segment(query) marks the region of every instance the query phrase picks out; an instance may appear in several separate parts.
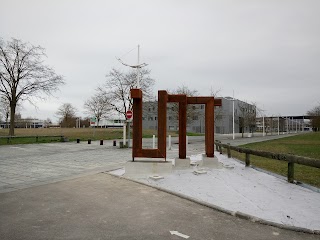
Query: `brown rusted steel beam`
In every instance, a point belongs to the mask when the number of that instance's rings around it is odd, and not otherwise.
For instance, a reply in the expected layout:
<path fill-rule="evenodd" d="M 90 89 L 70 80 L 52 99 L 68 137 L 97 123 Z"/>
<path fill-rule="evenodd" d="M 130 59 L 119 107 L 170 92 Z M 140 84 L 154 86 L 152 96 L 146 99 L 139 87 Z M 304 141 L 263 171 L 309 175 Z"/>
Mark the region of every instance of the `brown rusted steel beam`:
<path fill-rule="evenodd" d="M 187 96 L 184 94 L 178 94 L 174 95 L 168 95 L 168 102 L 178 102 L 179 104 L 179 158 L 182 159 L 186 159 L 186 135 L 187 111 Z"/>
<path fill-rule="evenodd" d="M 222 100 L 220 99 L 214 99 L 214 106 L 222 106 Z"/>
<path fill-rule="evenodd" d="M 188 97 L 188 104 L 206 104 L 209 100 L 213 98 L 214 97 Z M 221 99 L 214 99 L 214 106 L 222 106 L 222 102 Z"/>
<path fill-rule="evenodd" d="M 183 98 L 181 95 L 181 99 L 179 102 L 179 158 L 182 159 L 186 159 L 186 140 L 187 114 L 187 96 L 183 94 Z"/>
<path fill-rule="evenodd" d="M 189 104 L 205 104 L 213 97 L 188 97 L 187 102 Z"/>
<path fill-rule="evenodd" d="M 178 94 L 174 95 L 168 95 L 168 102 L 179 102 L 184 101 L 184 100 L 186 96 L 185 94 Z"/>
<path fill-rule="evenodd" d="M 131 89 L 131 96 L 133 99 L 133 135 L 132 140 L 133 138 L 132 145 L 132 158 L 134 161 L 134 157 L 138 157 L 138 151 L 142 149 L 142 91 L 139 89 Z"/>
<path fill-rule="evenodd" d="M 137 156 L 136 157 L 153 158 L 165 158 L 165 157 L 162 152 L 159 151 L 159 149 L 141 149 L 137 152 Z"/>
<path fill-rule="evenodd" d="M 130 93 L 131 91 L 131 98 L 136 99 L 134 98 L 141 99 L 142 99 L 142 93 L 141 89 L 131 89 Z"/>
<path fill-rule="evenodd" d="M 207 157 L 214 157 L 214 99 L 213 97 L 206 103 L 205 110 L 205 136 L 206 134 L 205 141 L 205 145 L 206 153 Z"/>
<path fill-rule="evenodd" d="M 168 95 L 166 91 L 164 90 L 160 90 L 162 91 L 158 91 L 158 149 L 160 153 L 161 156 L 166 159 L 166 141 L 167 121 L 167 109 Z"/>

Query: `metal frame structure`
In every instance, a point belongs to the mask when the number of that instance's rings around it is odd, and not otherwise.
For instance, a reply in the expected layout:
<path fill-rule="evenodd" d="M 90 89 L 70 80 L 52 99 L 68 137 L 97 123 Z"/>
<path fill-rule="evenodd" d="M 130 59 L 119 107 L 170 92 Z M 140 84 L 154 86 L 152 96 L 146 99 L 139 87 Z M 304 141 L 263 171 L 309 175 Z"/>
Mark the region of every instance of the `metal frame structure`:
<path fill-rule="evenodd" d="M 186 137 L 187 115 L 187 104 L 205 104 L 205 149 L 207 157 L 214 157 L 214 106 L 222 106 L 221 99 L 214 99 L 214 97 L 188 97 L 182 94 L 176 95 L 170 95 L 164 90 L 158 91 L 158 149 L 142 149 L 142 93 L 141 89 L 131 89 L 131 98 L 133 98 L 133 137 L 132 154 L 133 162 L 135 157 L 158 158 L 164 158 L 166 161 L 166 141 L 167 119 L 167 102 L 179 102 L 179 159 L 186 159 Z"/>

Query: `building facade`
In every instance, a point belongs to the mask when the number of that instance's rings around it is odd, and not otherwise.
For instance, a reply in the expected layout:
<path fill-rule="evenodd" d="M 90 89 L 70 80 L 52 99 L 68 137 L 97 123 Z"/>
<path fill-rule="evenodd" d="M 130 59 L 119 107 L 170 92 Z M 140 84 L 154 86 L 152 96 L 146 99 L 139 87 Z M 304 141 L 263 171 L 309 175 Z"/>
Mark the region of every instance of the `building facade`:
<path fill-rule="evenodd" d="M 251 132 L 255 129 L 256 112 L 256 108 L 255 106 L 236 99 L 229 97 L 219 98 L 223 102 L 221 107 L 216 106 L 214 110 L 215 114 L 215 133 L 224 134 L 228 134 L 233 132 L 233 101 L 234 103 L 234 115 L 235 133 L 244 132 Z M 187 116 L 187 132 L 201 133 L 205 132 L 205 104 L 198 104 L 196 105 L 188 105 Z M 157 129 L 158 125 L 158 119 L 157 112 L 158 102 L 155 101 L 151 102 L 143 102 L 143 129 Z M 167 110 L 167 131 L 176 131 L 179 129 L 178 122 L 178 105 L 175 103 L 168 103 Z"/>

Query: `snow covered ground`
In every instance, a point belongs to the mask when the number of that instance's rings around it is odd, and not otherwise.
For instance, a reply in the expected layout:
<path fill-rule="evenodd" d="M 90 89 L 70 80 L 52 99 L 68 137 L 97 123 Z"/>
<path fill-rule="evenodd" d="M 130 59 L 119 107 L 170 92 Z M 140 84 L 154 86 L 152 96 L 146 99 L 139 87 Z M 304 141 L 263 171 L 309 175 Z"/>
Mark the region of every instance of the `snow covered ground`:
<path fill-rule="evenodd" d="M 219 169 L 206 169 L 206 174 L 195 175 L 193 172 L 196 168 L 191 168 L 184 170 L 175 170 L 169 175 L 159 180 L 153 180 L 148 177 L 140 177 L 134 179 L 141 182 L 167 189 L 220 207 L 231 211 L 240 212 L 269 221 L 282 224 L 314 230 L 320 230 L 320 193 L 315 192 L 306 188 L 289 183 L 284 179 L 279 178 L 251 168 L 247 168 L 241 163 L 231 158 L 231 160 L 217 152 L 215 154 L 224 167 Z M 122 176 L 125 172 L 124 168 L 111 173 Z M 191 161 L 200 161 L 201 155 L 191 156 Z"/>

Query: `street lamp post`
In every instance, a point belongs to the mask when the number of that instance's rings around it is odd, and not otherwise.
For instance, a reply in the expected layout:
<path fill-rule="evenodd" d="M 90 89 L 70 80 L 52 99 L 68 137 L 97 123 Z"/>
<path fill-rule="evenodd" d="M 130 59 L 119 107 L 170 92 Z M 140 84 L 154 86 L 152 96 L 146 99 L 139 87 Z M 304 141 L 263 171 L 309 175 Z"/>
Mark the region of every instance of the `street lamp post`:
<path fill-rule="evenodd" d="M 234 90 L 233 93 L 233 101 L 232 99 L 233 105 L 233 141 L 235 138 L 235 103 L 234 105 L 235 100 L 234 95 Z"/>

